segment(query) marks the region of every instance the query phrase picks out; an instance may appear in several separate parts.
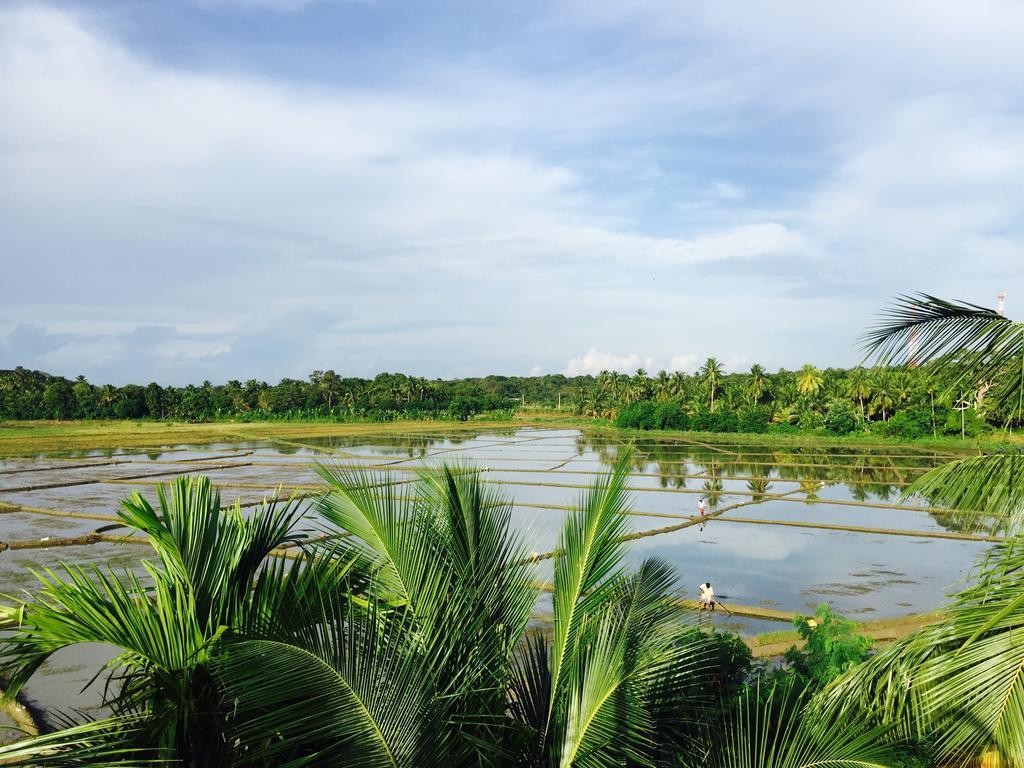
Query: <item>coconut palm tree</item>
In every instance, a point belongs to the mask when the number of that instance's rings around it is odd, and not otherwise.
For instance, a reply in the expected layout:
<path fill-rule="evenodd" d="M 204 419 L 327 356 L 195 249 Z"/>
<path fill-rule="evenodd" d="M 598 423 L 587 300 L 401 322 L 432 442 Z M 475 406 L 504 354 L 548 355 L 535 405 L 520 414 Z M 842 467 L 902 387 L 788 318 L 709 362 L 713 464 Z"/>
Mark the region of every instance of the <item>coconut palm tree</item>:
<path fill-rule="evenodd" d="M 897 403 L 891 387 L 891 378 L 886 370 L 876 370 L 869 379 L 869 385 L 872 391 L 871 398 L 869 402 L 869 415 L 873 416 L 881 413 L 883 421 L 887 420 L 889 413 Z"/>
<path fill-rule="evenodd" d="M 76 730 L 69 733 L 63 749 L 55 736 L 45 740 L 48 752 L 35 755 L 30 762 L 37 765 L 50 751 L 54 760 L 88 760 L 95 750 L 100 764 L 117 764 L 107 752 L 116 747 L 126 762 L 173 759 L 192 766 L 226 765 L 234 750 L 229 740 L 229 714 L 221 705 L 221 693 L 214 679 L 215 657 L 233 634 L 256 629 L 274 637 L 280 628 L 265 625 L 265 618 L 282 610 L 302 612 L 322 589 L 340 593 L 350 590 L 360 578 L 353 569 L 354 562 L 301 556 L 295 561 L 270 557 L 277 549 L 300 543 L 301 510 L 293 503 L 268 502 L 244 517 L 238 504 L 224 511 L 207 478 L 177 478 L 168 490 L 158 488 L 159 513 L 138 492 L 123 501 L 118 515 L 127 527 L 146 536 L 159 562 L 145 564 L 147 585 L 136 574 L 70 565 L 41 574 L 38 595 L 2 612 L 18 626 L 0 645 L 0 668 L 10 681 L 7 696 L 14 696 L 48 658 L 60 649 L 84 643 L 103 643 L 118 649 L 115 658 L 96 673 L 109 677 L 104 703 L 113 716 L 83 729 L 96 740 L 82 753 Z"/>
<path fill-rule="evenodd" d="M 867 413 L 865 407 L 865 401 L 870 399 L 872 394 L 871 381 L 867 372 L 861 365 L 850 371 L 848 378 L 848 388 L 847 392 L 848 396 L 859 404 L 862 422 L 867 420 Z"/>
<path fill-rule="evenodd" d="M 746 390 L 752 404 L 759 404 L 765 396 L 768 391 L 768 383 L 766 371 L 761 365 L 755 364 L 751 367 Z"/>
<path fill-rule="evenodd" d="M 671 398 L 671 382 L 669 374 L 664 370 L 660 370 L 658 373 L 653 385 L 653 389 L 656 399 L 663 401 Z"/>
<path fill-rule="evenodd" d="M 711 410 L 715 410 L 715 402 L 716 394 L 724 374 L 724 370 L 721 363 L 712 357 L 708 357 L 698 373 L 701 381 L 708 389 L 710 397 L 710 406 Z"/>
<path fill-rule="evenodd" d="M 803 366 L 797 377 L 797 387 L 800 394 L 808 397 L 812 397 L 818 393 L 821 388 L 823 381 L 823 377 L 821 371 L 809 363 Z"/>
<path fill-rule="evenodd" d="M 670 390 L 671 396 L 677 399 L 681 399 L 685 397 L 687 388 L 688 377 L 683 371 L 674 371 L 670 377 Z"/>
<path fill-rule="evenodd" d="M 382 602 L 381 614 L 399 612 L 402 622 L 383 636 L 408 638 L 415 676 L 400 677 L 401 688 L 426 692 L 416 700 L 421 711 L 379 712 L 389 760 L 372 761 L 359 752 L 360 765 L 457 765 L 590 766 L 649 761 L 658 745 L 651 737 L 656 730 L 673 733 L 683 683 L 692 684 L 700 649 L 683 639 L 682 610 L 669 596 L 675 574 L 663 563 L 651 560 L 632 573 L 622 568 L 627 502 L 624 488 L 632 460 L 629 450 L 620 452 L 613 473 L 597 481 L 567 518 L 554 564 L 551 631 L 525 630 L 538 596 L 532 562 L 510 524 L 512 503 L 468 467 L 428 477 L 411 493 L 381 477 L 324 470 L 330 491 L 319 504 L 320 512 L 372 562 L 381 582 L 372 598 Z M 252 653 L 235 660 L 229 689 L 252 703 L 241 709 L 245 716 L 274 720 L 272 731 L 293 752 L 312 756 L 349 730 L 349 712 L 324 712 L 325 704 L 344 694 L 336 639 L 310 645 L 313 658 L 299 658 L 283 647 L 285 659 L 263 666 Z M 288 686 L 280 685 L 280 663 L 286 664 Z M 250 745 L 269 734 L 265 729 L 252 732 Z"/>
<path fill-rule="evenodd" d="M 1024 597 L 1024 490 L 1019 480 L 1024 474 L 1024 456 L 1018 452 L 994 452 L 957 460 L 929 472 L 911 485 L 906 495 L 924 497 L 976 521 L 978 511 L 992 517 L 1008 537 L 984 559 L 975 584 L 955 594 L 946 618 L 900 641 L 838 681 L 827 692 L 819 707 L 828 717 L 867 712 L 881 722 L 896 727 L 900 736 L 931 741 L 937 764 L 965 764 L 989 752 L 1010 768 L 1024 765 Z M 996 400 L 1011 407 L 1024 398 L 1024 325 L 1012 322 L 995 311 L 965 303 L 945 301 L 924 294 L 900 297 L 866 337 L 866 343 L 883 364 L 905 363 L 911 337 L 915 338 L 914 362 L 932 362 L 934 372 L 949 381 L 948 391 L 972 390 L 988 382 Z"/>

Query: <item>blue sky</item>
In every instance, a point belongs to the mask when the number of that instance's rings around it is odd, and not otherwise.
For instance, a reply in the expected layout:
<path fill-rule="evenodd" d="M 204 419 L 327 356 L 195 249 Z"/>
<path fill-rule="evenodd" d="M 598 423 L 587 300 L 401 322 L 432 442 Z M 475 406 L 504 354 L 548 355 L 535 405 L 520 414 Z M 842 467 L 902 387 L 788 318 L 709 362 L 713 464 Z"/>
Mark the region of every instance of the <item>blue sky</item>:
<path fill-rule="evenodd" d="M 857 335 L 893 294 L 919 290 L 993 306 L 997 290 L 1007 290 L 1009 315 L 1024 316 L 1024 46 L 1024 5 L 1009 2 L 843 3 L 554 0 L 521 3 L 261 0 L 115 1 L 0 4 L 0 369 L 20 365 L 110 382 L 301 378 L 318 367 L 366 377 L 387 369 L 427 376 L 692 369 L 711 354 L 731 368 L 855 364 Z"/>

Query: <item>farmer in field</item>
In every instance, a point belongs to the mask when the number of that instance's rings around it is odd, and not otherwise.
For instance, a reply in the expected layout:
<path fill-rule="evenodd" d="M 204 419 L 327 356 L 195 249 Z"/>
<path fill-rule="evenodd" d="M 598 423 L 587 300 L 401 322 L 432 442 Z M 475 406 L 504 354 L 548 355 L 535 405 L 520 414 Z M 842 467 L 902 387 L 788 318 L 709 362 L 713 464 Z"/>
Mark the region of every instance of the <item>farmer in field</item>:
<path fill-rule="evenodd" d="M 699 608 L 699 612 L 703 612 L 706 608 L 709 612 L 714 612 L 716 603 L 714 592 L 711 584 L 708 582 L 699 585 L 699 597 L 698 602 Z"/>

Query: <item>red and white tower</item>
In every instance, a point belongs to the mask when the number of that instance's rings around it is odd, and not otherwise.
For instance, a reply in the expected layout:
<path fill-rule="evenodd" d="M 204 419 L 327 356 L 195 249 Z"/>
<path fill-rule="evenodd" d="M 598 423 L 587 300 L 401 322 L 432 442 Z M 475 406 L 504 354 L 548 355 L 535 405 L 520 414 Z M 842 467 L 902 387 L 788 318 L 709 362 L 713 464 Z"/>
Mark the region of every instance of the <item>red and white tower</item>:
<path fill-rule="evenodd" d="M 998 302 L 997 307 L 998 314 L 1005 316 L 1005 298 L 1006 296 L 1005 291 L 1000 291 L 997 295 Z"/>

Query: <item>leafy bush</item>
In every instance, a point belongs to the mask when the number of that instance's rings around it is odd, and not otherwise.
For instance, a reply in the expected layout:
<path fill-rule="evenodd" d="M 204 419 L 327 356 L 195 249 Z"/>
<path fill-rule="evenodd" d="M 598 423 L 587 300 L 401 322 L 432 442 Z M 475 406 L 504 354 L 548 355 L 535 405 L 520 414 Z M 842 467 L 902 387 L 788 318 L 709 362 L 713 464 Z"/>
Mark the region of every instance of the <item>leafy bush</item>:
<path fill-rule="evenodd" d="M 744 433 L 764 433 L 768 431 L 770 424 L 770 413 L 767 408 L 760 406 L 744 406 L 739 409 L 737 414 L 738 426 L 738 431 Z"/>
<path fill-rule="evenodd" d="M 689 428 L 690 424 L 689 418 L 678 402 L 670 400 L 659 404 L 656 409 L 655 414 L 655 421 L 658 429 L 663 429 L 684 430 Z"/>
<path fill-rule="evenodd" d="M 785 654 L 785 660 L 796 675 L 812 687 L 823 687 L 841 674 L 869 657 L 873 640 L 856 633 L 854 622 L 834 614 L 829 604 L 823 603 L 817 607 L 814 617 L 797 616 L 792 622 L 806 644 L 805 650 L 801 651 L 792 646 Z"/>
<path fill-rule="evenodd" d="M 963 430 L 966 437 L 977 437 L 991 432 L 991 427 L 984 419 L 980 417 L 974 409 L 969 409 L 963 412 Z M 957 410 L 951 410 L 942 429 L 943 434 L 957 436 L 961 434 L 961 412 Z"/>
<path fill-rule="evenodd" d="M 691 428 L 697 431 L 712 432 L 738 432 L 739 422 L 736 412 L 722 408 L 715 411 L 711 411 L 704 409 L 699 410 L 691 416 Z"/>
<path fill-rule="evenodd" d="M 803 431 L 812 431 L 822 429 L 825 423 L 823 415 L 816 411 L 808 408 L 800 411 L 798 421 L 799 428 Z"/>
<path fill-rule="evenodd" d="M 622 409 L 616 419 L 616 426 L 623 428 L 649 430 L 658 428 L 658 421 L 657 417 L 658 405 L 652 401 L 646 400 L 633 403 Z"/>
<path fill-rule="evenodd" d="M 887 421 L 877 423 L 873 431 L 890 437 L 909 438 L 919 438 L 932 435 L 932 431 L 930 411 L 914 410 L 898 412 Z"/>
<path fill-rule="evenodd" d="M 829 406 L 824 418 L 824 427 L 830 434 L 839 435 L 845 435 L 855 431 L 857 424 L 857 415 L 851 403 L 840 400 L 834 400 Z"/>

